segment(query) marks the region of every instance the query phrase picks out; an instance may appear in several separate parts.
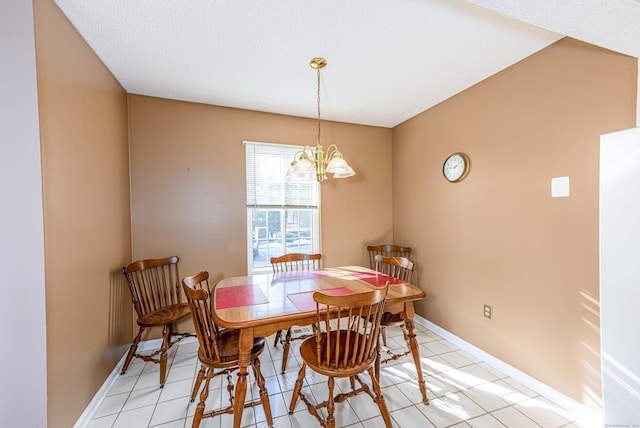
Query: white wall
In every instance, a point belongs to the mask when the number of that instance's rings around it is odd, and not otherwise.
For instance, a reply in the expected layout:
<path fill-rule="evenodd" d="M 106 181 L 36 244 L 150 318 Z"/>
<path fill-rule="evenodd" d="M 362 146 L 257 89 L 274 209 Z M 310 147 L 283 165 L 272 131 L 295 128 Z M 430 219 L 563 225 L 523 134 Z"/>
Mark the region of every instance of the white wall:
<path fill-rule="evenodd" d="M 2 328 L 2 351 L 0 355 L 0 426 L 47 427 L 46 338 L 43 221 L 42 204 L 40 152 L 32 1 L 16 0 L 1 0 L 0 5 L 0 262 L 1 279 L 0 284 L 0 324 Z"/>
<path fill-rule="evenodd" d="M 638 304 L 640 300 L 640 127 L 601 136 L 600 163 L 600 301 L 603 410 L 605 426 L 634 427 L 640 426 L 640 322 L 638 318 Z"/>

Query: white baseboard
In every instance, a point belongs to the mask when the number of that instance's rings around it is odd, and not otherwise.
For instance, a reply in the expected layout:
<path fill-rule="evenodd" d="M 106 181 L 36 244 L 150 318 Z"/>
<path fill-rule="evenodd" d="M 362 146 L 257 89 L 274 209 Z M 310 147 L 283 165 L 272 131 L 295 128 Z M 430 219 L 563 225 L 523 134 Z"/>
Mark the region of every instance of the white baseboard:
<path fill-rule="evenodd" d="M 88 426 L 92 419 L 98 408 L 105 398 L 120 375 L 121 369 L 124 364 L 129 347 L 128 347 L 121 358 L 95 395 L 89 404 L 74 425 L 74 428 L 84 428 Z M 162 339 L 151 339 L 153 340 L 141 341 L 138 346 L 138 352 L 150 351 L 161 348 L 162 343 Z M 183 344 L 196 341 L 196 337 L 187 337 L 180 342 Z"/>
<path fill-rule="evenodd" d="M 83 428 L 88 426 L 92 419 L 100 404 L 103 402 L 114 383 L 117 379 L 126 357 L 126 351 L 125 353 L 109 375 L 74 425 L 74 428 Z"/>
<path fill-rule="evenodd" d="M 580 403 L 519 370 L 499 359 L 442 328 L 430 321 L 418 315 L 414 315 L 414 322 L 432 331 L 438 335 L 512 378 L 528 388 L 536 392 L 569 411 L 574 414 L 582 417 L 581 423 L 586 424 L 586 426 L 602 427 L 602 415 L 596 411 Z"/>

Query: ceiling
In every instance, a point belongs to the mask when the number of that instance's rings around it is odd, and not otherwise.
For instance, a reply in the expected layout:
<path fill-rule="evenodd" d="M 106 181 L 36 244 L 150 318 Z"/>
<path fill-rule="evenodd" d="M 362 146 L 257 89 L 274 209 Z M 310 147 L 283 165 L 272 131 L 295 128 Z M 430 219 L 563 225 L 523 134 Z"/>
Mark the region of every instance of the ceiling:
<path fill-rule="evenodd" d="M 321 119 L 386 127 L 393 127 L 557 41 L 567 35 L 629 56 L 640 57 L 640 0 L 337 0 L 54 0 L 127 92 L 137 94 L 305 117 L 316 117 L 316 72 L 309 67 L 309 61 L 316 56 L 325 57 L 329 65 L 321 71 Z"/>

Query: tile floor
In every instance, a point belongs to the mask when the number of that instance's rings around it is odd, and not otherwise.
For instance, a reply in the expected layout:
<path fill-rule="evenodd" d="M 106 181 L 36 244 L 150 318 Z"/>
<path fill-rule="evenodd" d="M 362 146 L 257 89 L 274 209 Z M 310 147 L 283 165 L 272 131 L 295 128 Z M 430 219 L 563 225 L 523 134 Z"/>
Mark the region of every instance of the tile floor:
<path fill-rule="evenodd" d="M 412 360 L 407 356 L 382 366 L 381 384 L 394 427 L 512 427 L 516 428 L 539 427 L 583 427 L 589 425 L 560 407 L 418 324 L 416 330 L 431 405 L 422 404 Z M 167 383 L 163 389 L 157 388 L 159 365 L 135 359 L 125 375 L 119 376 L 89 422 L 88 428 L 121 427 L 129 428 L 148 427 L 176 428 L 191 427 L 196 402 L 190 403 L 189 397 L 195 376 L 200 366 L 196 356 L 198 343 L 183 341 L 172 348 Z M 308 412 L 300 400 L 293 415 L 288 415 L 288 407 L 300 364 L 297 352 L 300 341 L 294 341 L 285 374 L 280 374 L 282 351 L 280 346 L 273 347 L 273 338 L 269 338 L 268 345 L 261 356 L 261 365 L 270 397 L 274 428 L 312 427 L 320 425 Z M 360 394 L 336 405 L 336 419 L 338 427 L 371 428 L 384 427 L 378 408 L 366 394 Z M 327 389 L 325 380 L 308 369 L 305 388 L 318 402 L 326 399 Z M 267 427 L 262 407 L 245 409 L 241 425 L 253 428 Z M 228 395 L 222 385 L 222 375 L 217 382 L 212 382 L 207 407 L 226 405 Z M 233 425 L 231 414 L 203 420 L 201 427 L 225 428 Z M 388 345 L 392 348 L 404 345 L 400 329 L 388 328 Z M 348 386 L 336 380 L 337 387 Z M 258 398 L 257 389 L 253 388 L 252 393 Z"/>

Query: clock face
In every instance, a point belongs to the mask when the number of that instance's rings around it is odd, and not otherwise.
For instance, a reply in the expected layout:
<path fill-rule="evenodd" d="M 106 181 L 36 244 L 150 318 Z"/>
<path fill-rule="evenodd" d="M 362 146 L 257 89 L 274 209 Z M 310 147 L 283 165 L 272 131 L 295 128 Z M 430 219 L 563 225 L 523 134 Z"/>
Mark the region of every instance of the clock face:
<path fill-rule="evenodd" d="M 463 153 L 454 153 L 445 160 L 443 167 L 443 174 L 446 179 L 450 182 L 458 182 L 465 178 L 468 172 L 469 168 L 469 158 Z"/>

